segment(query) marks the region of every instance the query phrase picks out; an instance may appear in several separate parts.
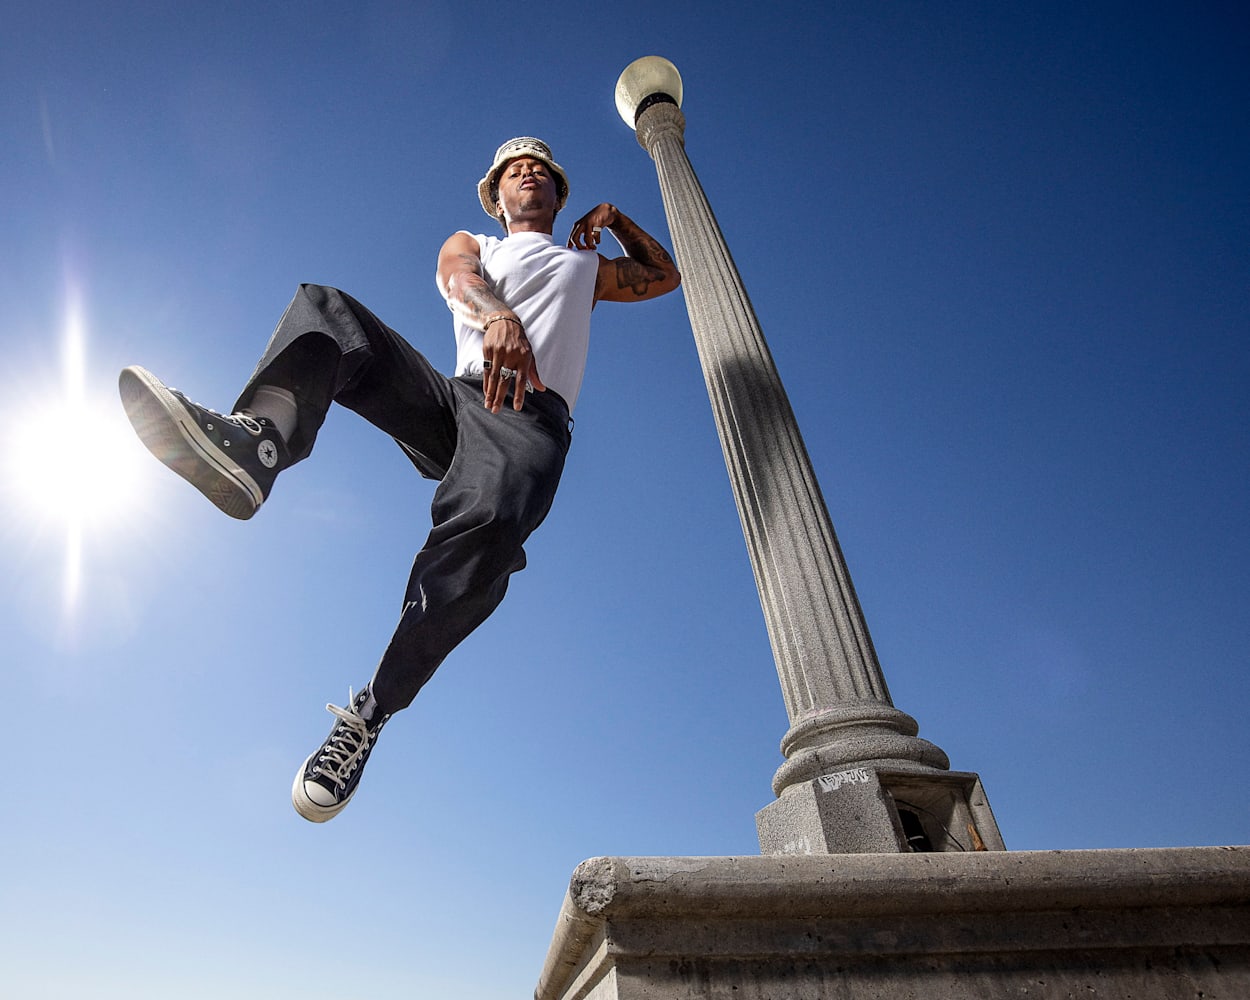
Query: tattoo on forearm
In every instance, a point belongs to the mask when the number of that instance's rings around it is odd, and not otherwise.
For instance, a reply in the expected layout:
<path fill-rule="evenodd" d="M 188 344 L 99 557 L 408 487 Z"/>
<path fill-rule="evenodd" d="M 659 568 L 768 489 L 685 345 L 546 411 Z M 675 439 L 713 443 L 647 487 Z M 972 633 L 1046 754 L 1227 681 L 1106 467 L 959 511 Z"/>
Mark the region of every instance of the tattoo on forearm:
<path fill-rule="evenodd" d="M 631 289 L 639 298 L 646 295 L 651 284 L 666 280 L 673 265 L 672 258 L 661 244 L 626 217 L 620 215 L 617 223 L 613 225 L 612 230 L 629 257 L 616 260 L 616 278 L 619 289 Z"/>
<path fill-rule="evenodd" d="M 465 287 L 461 297 L 461 304 L 467 317 L 479 319 L 491 312 L 499 310 L 501 304 L 490 292 L 484 281 L 480 285 L 476 283 Z"/>
<path fill-rule="evenodd" d="M 481 272 L 481 265 L 477 258 L 467 254 L 461 254 L 459 258 L 469 266 L 460 275 L 455 292 L 450 295 L 454 311 L 475 326 L 489 314 L 507 308 L 493 293 Z"/>
<path fill-rule="evenodd" d="M 617 225 L 611 229 L 631 258 L 656 266 L 671 264 L 673 260 L 662 245 L 630 220 L 621 217 Z"/>

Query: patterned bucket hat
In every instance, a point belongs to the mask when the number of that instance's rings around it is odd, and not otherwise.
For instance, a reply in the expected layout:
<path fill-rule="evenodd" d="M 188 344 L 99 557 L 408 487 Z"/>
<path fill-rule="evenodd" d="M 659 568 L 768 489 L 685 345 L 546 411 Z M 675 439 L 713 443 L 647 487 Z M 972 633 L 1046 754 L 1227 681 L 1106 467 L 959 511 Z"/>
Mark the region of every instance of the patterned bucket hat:
<path fill-rule="evenodd" d="M 495 207 L 496 201 L 493 192 L 503 168 L 509 161 L 523 157 L 533 157 L 545 163 L 555 176 L 557 183 L 557 212 L 563 208 L 567 200 L 569 189 L 567 177 L 562 167 L 554 161 L 550 148 L 541 140 L 531 137 L 519 137 L 510 140 L 499 147 L 490 168 L 478 184 L 479 197 L 484 210 L 493 218 L 498 218 Z"/>

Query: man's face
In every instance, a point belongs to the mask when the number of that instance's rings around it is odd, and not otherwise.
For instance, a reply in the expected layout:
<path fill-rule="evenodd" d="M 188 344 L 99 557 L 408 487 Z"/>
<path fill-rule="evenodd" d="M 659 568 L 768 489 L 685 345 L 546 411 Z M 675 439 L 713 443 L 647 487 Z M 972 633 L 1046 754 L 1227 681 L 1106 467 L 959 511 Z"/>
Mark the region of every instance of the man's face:
<path fill-rule="evenodd" d="M 540 160 L 530 157 L 521 157 L 508 162 L 500 172 L 498 184 L 498 202 L 507 221 L 527 219 L 549 215 L 554 219 L 558 192 L 556 180 L 549 168 Z"/>

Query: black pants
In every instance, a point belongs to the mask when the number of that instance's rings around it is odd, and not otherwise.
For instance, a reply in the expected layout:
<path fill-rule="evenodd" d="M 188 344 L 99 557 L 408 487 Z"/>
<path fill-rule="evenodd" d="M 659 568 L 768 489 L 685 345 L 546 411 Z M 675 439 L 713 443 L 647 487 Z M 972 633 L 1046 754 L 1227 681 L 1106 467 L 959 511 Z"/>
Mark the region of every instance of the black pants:
<path fill-rule="evenodd" d="M 489 616 L 505 595 L 510 574 L 525 567 L 524 542 L 546 517 L 554 497 L 570 442 L 568 407 L 555 392 L 528 394 L 522 412 L 513 411 L 510 397 L 498 415 L 484 408 L 481 378 L 448 378 L 435 370 L 424 356 L 352 298 L 335 289 L 304 284 L 293 298 L 235 409 L 246 407 L 256 386 L 267 383 L 291 390 L 298 403 L 298 426 L 288 442 L 294 463 L 307 457 L 332 401 L 351 409 L 394 438 L 425 477 L 440 480 L 432 504 L 433 527 L 413 565 L 398 626 L 373 676 L 373 693 L 382 710 L 391 714 L 408 706 L 449 652 Z"/>

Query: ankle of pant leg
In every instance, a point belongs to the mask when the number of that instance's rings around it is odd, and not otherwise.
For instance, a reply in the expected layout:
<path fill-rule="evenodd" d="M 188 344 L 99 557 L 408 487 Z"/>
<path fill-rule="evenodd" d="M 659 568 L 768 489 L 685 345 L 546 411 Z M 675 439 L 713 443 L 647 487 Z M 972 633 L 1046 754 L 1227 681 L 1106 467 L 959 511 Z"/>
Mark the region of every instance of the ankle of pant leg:
<path fill-rule="evenodd" d="M 378 703 L 373 693 L 371 681 L 362 691 L 358 699 L 363 696 L 357 712 L 364 721 L 372 728 L 380 726 L 391 714 L 384 711 Z"/>

